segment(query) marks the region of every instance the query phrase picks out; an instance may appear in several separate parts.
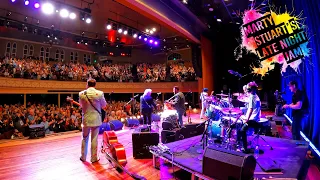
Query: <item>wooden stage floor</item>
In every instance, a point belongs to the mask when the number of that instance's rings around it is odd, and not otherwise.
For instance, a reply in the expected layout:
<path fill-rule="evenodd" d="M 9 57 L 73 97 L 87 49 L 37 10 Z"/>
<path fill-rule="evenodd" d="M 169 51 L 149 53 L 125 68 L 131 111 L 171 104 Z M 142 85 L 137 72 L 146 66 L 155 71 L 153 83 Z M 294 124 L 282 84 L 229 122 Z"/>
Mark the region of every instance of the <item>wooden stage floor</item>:
<path fill-rule="evenodd" d="M 0 140 L 0 179 L 11 180 L 62 180 L 64 179 L 69 180 L 112 179 L 116 180 L 125 179 L 132 179 L 127 175 L 122 173 L 118 173 L 109 163 L 100 152 L 101 160 L 97 163 L 92 164 L 88 162 L 83 163 L 79 160 L 80 154 L 81 132 L 68 132 L 70 133 L 51 135 L 41 139 Z M 171 164 L 162 162 L 159 170 L 153 168 L 151 159 L 141 160 L 133 159 L 132 154 L 132 149 L 131 134 L 134 130 L 127 129 L 116 132 L 119 140 L 125 146 L 128 163 L 126 166 L 130 172 L 137 173 L 149 180 L 170 179 L 175 179 L 172 172 L 175 172 L 176 179 L 190 179 L 190 174 L 183 171 L 177 171 L 180 169 L 176 167 L 171 168 Z M 200 122 L 197 115 L 193 115 L 192 119 L 195 122 Z M 101 144 L 102 138 L 100 134 L 99 141 Z M 88 154 L 88 159 L 90 159 L 90 154 Z"/>

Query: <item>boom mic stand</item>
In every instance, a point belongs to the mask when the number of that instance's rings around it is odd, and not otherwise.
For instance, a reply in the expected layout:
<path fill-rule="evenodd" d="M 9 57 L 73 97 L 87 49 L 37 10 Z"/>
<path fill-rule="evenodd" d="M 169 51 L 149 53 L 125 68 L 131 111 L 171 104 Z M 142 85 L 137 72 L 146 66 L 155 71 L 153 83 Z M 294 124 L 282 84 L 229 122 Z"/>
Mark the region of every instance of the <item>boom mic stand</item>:
<path fill-rule="evenodd" d="M 198 127 L 203 125 L 203 124 L 205 125 L 205 129 L 202 135 L 200 142 L 202 142 L 202 148 L 197 150 L 197 153 L 201 154 L 198 156 L 198 160 L 202 161 L 203 159 L 203 155 L 205 147 L 207 147 L 208 143 L 208 127 L 211 126 L 211 120 L 210 118 L 206 121 L 205 121 L 197 126 Z"/>

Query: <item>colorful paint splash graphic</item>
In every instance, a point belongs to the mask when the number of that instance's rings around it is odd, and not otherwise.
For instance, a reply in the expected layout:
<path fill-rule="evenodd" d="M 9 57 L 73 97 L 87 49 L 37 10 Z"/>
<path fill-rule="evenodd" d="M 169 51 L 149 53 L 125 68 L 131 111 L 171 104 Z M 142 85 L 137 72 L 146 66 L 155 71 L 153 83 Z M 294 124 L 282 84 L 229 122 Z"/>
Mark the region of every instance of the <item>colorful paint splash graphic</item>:
<path fill-rule="evenodd" d="M 274 69 L 274 64 L 277 63 L 282 65 L 282 73 L 284 73 L 289 66 L 297 72 L 299 71 L 299 66 L 302 62 L 302 59 L 309 56 L 308 40 L 307 35 L 304 31 L 305 31 L 305 27 L 302 23 L 300 17 L 294 16 L 290 13 L 286 12 L 282 14 L 278 14 L 272 11 L 263 13 L 260 13 L 258 10 L 252 9 L 244 12 L 243 19 L 243 24 L 241 28 L 241 42 L 240 49 L 244 48 L 250 53 L 257 55 L 261 61 L 259 68 L 255 67 L 251 67 L 253 75 L 254 74 L 265 76 L 268 72 Z M 260 48 L 262 43 L 258 41 L 264 38 L 261 36 L 272 39 L 271 37 L 280 39 L 277 43 L 279 47 L 272 47 L 276 50 L 272 50 L 270 47 Z M 269 29 L 269 31 L 263 30 L 259 32 L 263 27 L 264 23 L 266 28 L 268 27 L 267 23 L 262 21 L 262 22 L 256 24 L 254 23 L 260 20 L 265 18 L 263 17 L 269 17 L 270 23 L 275 27 L 279 27 L 283 25 L 282 29 L 285 31 L 284 39 L 280 38 L 281 29 Z M 288 44 L 293 45 L 289 42 L 295 42 L 299 43 L 298 46 L 295 46 L 289 50 Z M 298 42 L 298 40 L 302 39 L 297 32 L 302 32 L 305 39 L 306 40 Z M 276 48 L 281 49 L 281 46 L 286 52 L 276 54 L 277 50 Z M 248 27 L 245 26 L 249 24 L 255 24 L 255 25 Z M 269 49 L 276 55 L 272 55 L 269 51 Z M 242 50 L 238 56 L 242 57 Z M 295 60 L 288 61 L 290 58 Z M 266 44 L 270 45 L 270 43 L 266 42 Z M 257 49 L 261 49 L 260 53 Z M 295 55 L 299 54 L 299 56 Z"/>

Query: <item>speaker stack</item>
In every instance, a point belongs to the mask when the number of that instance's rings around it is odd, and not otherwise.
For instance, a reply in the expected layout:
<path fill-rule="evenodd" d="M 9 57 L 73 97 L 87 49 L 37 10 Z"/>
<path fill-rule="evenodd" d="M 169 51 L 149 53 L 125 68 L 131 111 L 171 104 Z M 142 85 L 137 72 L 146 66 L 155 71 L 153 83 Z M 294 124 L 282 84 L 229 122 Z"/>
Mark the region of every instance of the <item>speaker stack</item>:
<path fill-rule="evenodd" d="M 256 165 L 256 160 L 254 156 L 245 154 L 238 152 L 228 150 L 221 148 L 213 147 L 208 147 L 206 148 L 203 159 L 203 174 L 214 179 L 225 180 L 252 180 L 254 177 L 254 173 Z"/>
<path fill-rule="evenodd" d="M 152 158 L 152 155 L 149 151 L 149 147 L 155 145 L 156 147 L 159 143 L 159 134 L 155 132 L 133 132 L 132 135 L 132 144 L 133 154 L 133 158 L 138 159 L 148 159 Z"/>

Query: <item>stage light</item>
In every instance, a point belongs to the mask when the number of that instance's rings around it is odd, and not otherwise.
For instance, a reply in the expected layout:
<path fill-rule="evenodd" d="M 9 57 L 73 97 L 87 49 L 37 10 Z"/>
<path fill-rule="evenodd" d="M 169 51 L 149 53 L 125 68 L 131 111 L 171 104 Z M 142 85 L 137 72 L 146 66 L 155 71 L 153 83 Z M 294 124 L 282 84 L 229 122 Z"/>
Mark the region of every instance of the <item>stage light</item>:
<path fill-rule="evenodd" d="M 109 31 L 112 27 L 109 23 L 106 28 L 107 28 Z"/>
<path fill-rule="evenodd" d="M 87 41 L 85 44 L 86 45 L 88 45 Z"/>
<path fill-rule="evenodd" d="M 53 13 L 54 12 L 54 8 L 52 4 L 48 3 L 44 3 L 46 4 L 43 4 L 41 10 L 42 8 L 42 12 L 49 15 Z"/>
<path fill-rule="evenodd" d="M 25 0 L 24 4 L 26 5 L 26 6 L 30 4 L 30 1 L 29 0 Z"/>
<path fill-rule="evenodd" d="M 141 39 L 142 37 L 143 36 L 139 35 L 138 39 Z"/>
<path fill-rule="evenodd" d="M 40 6 L 40 4 L 39 3 L 35 3 L 34 6 L 37 10 Z"/>
<path fill-rule="evenodd" d="M 153 43 L 156 45 L 158 45 L 158 42 L 156 41 Z"/>
<path fill-rule="evenodd" d="M 150 31 L 150 34 L 153 34 L 154 32 L 155 31 Z"/>
<path fill-rule="evenodd" d="M 222 22 L 222 20 L 221 19 L 217 19 L 217 22 Z"/>
<path fill-rule="evenodd" d="M 145 41 L 149 40 L 145 37 L 144 40 Z"/>
<path fill-rule="evenodd" d="M 60 11 L 60 16 L 63 18 L 65 18 L 69 16 L 69 14 L 68 10 L 64 9 L 63 9 L 61 10 Z"/>
<path fill-rule="evenodd" d="M 89 24 L 90 24 L 92 20 L 90 19 L 92 18 L 88 17 L 86 19 L 86 23 Z"/>
<path fill-rule="evenodd" d="M 152 38 L 151 40 L 149 40 L 150 43 L 154 43 L 153 42 Z"/>
<path fill-rule="evenodd" d="M 148 29 L 146 29 L 147 34 L 150 30 Z"/>
<path fill-rule="evenodd" d="M 124 30 L 123 34 L 126 35 L 127 35 L 128 31 L 126 30 Z"/>
<path fill-rule="evenodd" d="M 69 18 L 71 19 L 75 19 L 76 18 L 76 14 L 74 13 L 70 13 Z"/>
<path fill-rule="evenodd" d="M 137 34 L 135 34 L 134 33 L 133 38 L 136 38 L 137 36 Z"/>
<path fill-rule="evenodd" d="M 122 33 L 123 30 L 120 28 L 118 29 L 118 33 Z"/>
<path fill-rule="evenodd" d="M 152 31 L 156 32 L 156 28 L 152 28 Z"/>
<path fill-rule="evenodd" d="M 188 4 L 188 1 L 186 0 L 181 1 L 185 4 Z"/>
<path fill-rule="evenodd" d="M 215 10 L 213 8 L 209 8 L 209 11 L 213 12 L 211 11 Z"/>
<path fill-rule="evenodd" d="M 17 0 L 12 0 L 10 1 L 15 2 Z"/>
<path fill-rule="evenodd" d="M 78 42 L 77 40 L 77 44 L 80 44 L 79 40 Z"/>

